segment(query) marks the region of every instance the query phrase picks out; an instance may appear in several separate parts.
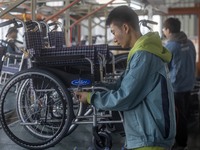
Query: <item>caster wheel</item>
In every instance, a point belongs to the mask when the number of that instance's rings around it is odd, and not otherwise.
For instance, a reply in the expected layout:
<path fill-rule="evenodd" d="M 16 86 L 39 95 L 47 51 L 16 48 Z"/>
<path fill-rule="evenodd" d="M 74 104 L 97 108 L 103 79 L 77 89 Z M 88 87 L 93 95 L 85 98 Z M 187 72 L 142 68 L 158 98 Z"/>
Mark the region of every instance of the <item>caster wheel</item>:
<path fill-rule="evenodd" d="M 100 140 L 97 140 L 94 136 L 93 139 L 93 143 L 95 150 L 102 150 L 109 149 L 107 150 L 111 149 L 112 145 L 112 138 L 110 134 L 104 131 L 100 131 L 102 132 L 98 132 L 98 137 L 99 135 Z"/>
<path fill-rule="evenodd" d="M 114 125 L 114 124 L 109 123 L 107 124 L 106 125 L 106 129 L 111 132 L 114 133 L 116 130 L 115 126 Z"/>

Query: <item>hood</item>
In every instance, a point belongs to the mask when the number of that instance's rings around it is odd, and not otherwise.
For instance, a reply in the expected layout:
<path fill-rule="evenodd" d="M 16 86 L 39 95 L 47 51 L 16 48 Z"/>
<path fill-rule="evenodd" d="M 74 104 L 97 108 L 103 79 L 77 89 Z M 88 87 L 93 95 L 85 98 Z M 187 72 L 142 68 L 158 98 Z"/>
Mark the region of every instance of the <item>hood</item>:
<path fill-rule="evenodd" d="M 159 32 L 150 32 L 140 37 L 136 42 L 131 50 L 130 50 L 127 61 L 129 62 L 131 58 L 134 54 L 136 52 L 140 50 L 146 51 L 151 53 L 159 57 L 165 62 L 170 62 L 172 57 L 172 55 L 166 48 L 162 46 L 162 42 L 158 33 Z"/>
<path fill-rule="evenodd" d="M 168 41 L 173 41 L 181 43 L 185 43 L 187 40 L 187 36 L 184 32 L 181 32 L 177 33 L 172 33 L 169 38 Z"/>

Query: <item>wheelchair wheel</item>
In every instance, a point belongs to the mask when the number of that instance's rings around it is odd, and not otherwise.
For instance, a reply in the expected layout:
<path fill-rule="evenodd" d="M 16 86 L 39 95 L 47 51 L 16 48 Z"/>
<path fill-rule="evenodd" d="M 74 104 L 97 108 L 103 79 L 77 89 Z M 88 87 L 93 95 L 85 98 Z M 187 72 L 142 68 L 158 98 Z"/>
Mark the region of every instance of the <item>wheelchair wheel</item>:
<path fill-rule="evenodd" d="M 73 120 L 72 119 L 72 123 L 69 129 L 66 133 L 65 136 L 67 136 L 71 134 L 78 126 L 79 125 L 75 123 L 81 120 L 77 117 L 81 116 L 85 116 L 84 115 L 87 109 L 87 105 L 84 104 L 76 101 L 75 103 L 74 98 L 73 96 L 72 100 L 73 98 L 73 109 L 75 116 Z"/>
<path fill-rule="evenodd" d="M 73 101 L 73 108 L 75 116 L 72 122 L 72 124 L 69 129 L 67 133 L 66 132 L 66 136 L 67 136 L 73 132 L 78 126 L 79 125 L 75 123 L 77 122 L 82 122 L 80 121 L 87 119 L 83 117 L 86 116 L 88 116 L 92 114 L 93 112 L 93 107 L 92 109 L 91 105 L 89 105 L 81 103 L 80 102 L 75 95 L 73 90 L 71 90 L 71 94 L 73 98 L 72 97 Z M 95 90 L 98 91 L 102 91 L 106 90 L 105 88 L 101 87 L 95 87 L 94 91 Z M 81 89 L 84 90 L 84 87 Z M 79 118 L 80 117 L 82 118 Z"/>
<path fill-rule="evenodd" d="M 66 87 L 67 91 L 69 91 L 70 97 L 71 95 L 73 105 L 72 110 L 73 110 L 72 119 L 73 117 L 72 123 L 69 129 L 70 130 L 66 130 L 65 136 L 67 136 L 71 134 L 78 126 L 79 125 L 75 123 L 81 120 L 77 117 L 81 116 L 88 115 L 88 105 L 81 103 L 80 102 L 75 95 L 74 91 L 75 91 L 79 88 L 76 86 L 71 84 L 72 81 L 80 78 L 79 75 L 74 74 L 67 72 L 65 72 L 59 69 L 53 68 L 43 68 L 49 71 L 60 78 L 62 80 Z"/>
<path fill-rule="evenodd" d="M 112 138 L 110 134 L 105 131 L 102 131 L 98 132 L 98 133 L 100 140 L 98 140 L 94 137 L 93 136 L 93 141 L 94 149 L 97 150 L 105 150 L 107 147 L 107 149 L 111 149 L 112 145 Z"/>
<path fill-rule="evenodd" d="M 106 126 L 107 131 L 114 133 L 121 133 L 119 134 L 123 136 L 125 133 L 124 132 L 124 128 L 123 123 L 107 123 Z M 113 122 L 112 121 L 112 120 L 116 120 L 120 121 L 121 119 L 120 113 L 122 113 L 117 111 L 112 111 L 112 117 L 108 118 L 107 117 L 107 121 Z"/>
<path fill-rule="evenodd" d="M 17 113 L 18 117 L 24 122 L 25 122 L 26 115 L 29 114 L 31 115 L 31 111 L 35 105 L 28 101 L 26 97 L 31 97 L 31 87 L 30 82 L 29 80 L 25 80 L 20 86 L 17 93 Z M 40 128 L 43 126 L 24 126 L 24 128 L 34 136 L 41 139 L 47 139 L 51 137 L 53 133 L 52 130 L 53 129 L 57 129 L 60 127 L 58 126 L 57 128 L 57 124 L 51 123 L 53 124 L 46 124 L 46 129 L 44 130 Z M 52 101 L 59 99 L 59 96 L 57 92 L 52 92 L 49 98 L 52 98 Z M 45 94 L 44 97 L 45 98 L 47 98 Z M 54 115 L 52 112 L 52 116 Z M 31 109 L 29 109 L 30 107 Z M 27 107 L 24 107 L 25 106 Z M 22 110 L 24 111 L 21 111 Z"/>
<path fill-rule="evenodd" d="M 72 89 L 71 94 L 73 101 L 73 107 L 74 115 L 75 115 L 73 119 L 72 123 L 68 131 L 67 131 L 65 136 L 67 136 L 71 134 L 78 126 L 79 125 L 75 123 L 78 122 L 82 120 L 84 120 L 79 118 L 81 116 L 86 116 L 90 115 L 93 111 L 93 110 L 90 105 L 85 104 L 81 103 L 80 102 L 75 95 L 73 90 Z"/>
<path fill-rule="evenodd" d="M 10 138 L 13 141 L 17 144 L 28 149 L 45 149 L 55 145 L 63 138 L 66 132 L 69 128 L 71 124 L 73 115 L 72 104 L 72 100 L 68 90 L 59 79 L 51 73 L 47 71 L 39 69 L 29 69 L 15 75 L 5 84 L 1 92 L 0 103 L 0 120 L 3 128 L 5 132 Z M 6 116 L 6 111 L 12 111 L 12 115 L 8 118 Z"/>

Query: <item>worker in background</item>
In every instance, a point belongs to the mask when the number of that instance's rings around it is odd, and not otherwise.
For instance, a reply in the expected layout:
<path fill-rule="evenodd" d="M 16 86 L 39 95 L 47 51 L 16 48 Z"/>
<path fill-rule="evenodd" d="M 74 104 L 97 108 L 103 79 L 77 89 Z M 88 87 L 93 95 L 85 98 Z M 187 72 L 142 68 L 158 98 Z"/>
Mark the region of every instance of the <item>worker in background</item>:
<path fill-rule="evenodd" d="M 167 18 L 163 24 L 163 33 L 165 36 L 167 40 L 165 47 L 173 54 L 172 59 L 169 64 L 169 68 L 171 83 L 172 83 L 175 101 L 176 111 L 177 121 L 177 125 L 176 142 L 173 148 L 173 150 L 184 150 L 187 146 L 187 140 L 188 136 L 187 127 L 187 121 L 189 112 L 190 92 L 193 88 L 196 80 L 195 78 L 196 66 L 196 54 L 195 47 L 191 40 L 188 39 L 186 34 L 180 30 L 181 28 L 181 22 L 176 18 Z"/>
<path fill-rule="evenodd" d="M 18 32 L 18 31 L 16 27 L 10 27 L 7 32 L 6 36 L 6 40 L 8 43 L 7 52 L 11 53 L 15 53 L 13 54 L 17 53 L 21 53 L 21 52 L 17 46 L 16 47 L 16 43 Z"/>
<path fill-rule="evenodd" d="M 10 27 L 7 32 L 6 36 L 7 48 L 7 53 L 8 53 L 20 56 L 21 54 L 21 57 L 24 52 L 26 59 L 28 56 L 28 52 L 25 51 L 24 48 L 20 48 L 20 50 L 18 46 L 17 47 L 17 43 L 19 44 L 23 44 L 23 42 L 17 40 L 18 31 L 16 27 Z M 20 62 L 22 61 L 19 59 L 15 59 L 14 55 L 13 57 L 12 55 L 9 59 L 9 63 L 15 63 L 17 62 L 15 61 Z"/>
<path fill-rule="evenodd" d="M 88 103 L 101 110 L 105 110 L 122 111 L 124 119 L 123 123 L 126 137 L 125 146 L 127 149 L 134 150 L 163 150 L 170 149 L 174 142 L 176 130 L 175 111 L 173 92 L 170 81 L 167 76 L 168 72 L 167 65 L 165 64 L 171 62 L 171 54 L 167 49 L 162 46 L 162 42 L 157 32 L 150 32 L 144 35 L 142 35 L 140 31 L 138 15 L 129 6 L 119 6 L 112 10 L 108 16 L 106 24 L 109 25 L 114 36 L 115 42 L 123 48 L 127 48 L 131 47 L 127 61 L 127 66 L 125 71 L 115 84 L 108 87 L 111 90 L 102 92 L 75 92 L 81 102 Z"/>

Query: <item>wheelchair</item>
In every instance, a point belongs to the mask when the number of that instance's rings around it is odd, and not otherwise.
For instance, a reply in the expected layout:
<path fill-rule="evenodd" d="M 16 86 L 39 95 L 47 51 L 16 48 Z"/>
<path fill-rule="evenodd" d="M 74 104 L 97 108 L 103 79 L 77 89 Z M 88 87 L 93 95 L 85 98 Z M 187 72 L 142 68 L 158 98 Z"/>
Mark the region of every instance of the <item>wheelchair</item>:
<path fill-rule="evenodd" d="M 115 57 L 109 50 L 123 49 L 118 46 L 110 46 L 106 44 L 98 45 L 78 46 L 66 47 L 63 38 L 63 31 L 54 31 L 51 33 L 48 29 L 50 25 L 43 22 L 32 21 L 27 23 L 17 20 L 24 29 L 24 38 L 25 46 L 29 54 L 29 58 L 27 58 L 28 68 L 17 73 L 9 79 L 3 87 L 0 96 L 0 119 L 3 129 L 10 139 L 20 146 L 29 149 L 46 149 L 55 145 L 61 141 L 65 137 L 72 133 L 80 124 L 92 124 L 93 128 L 93 145 L 96 150 L 102 150 L 107 148 L 111 149 L 112 145 L 112 138 L 107 130 L 114 132 L 118 128 L 113 124 L 121 124 L 120 129 L 123 134 L 123 128 L 122 124 L 123 120 L 123 116 L 121 112 L 104 111 L 95 109 L 92 105 L 86 105 L 79 102 L 74 92 L 78 90 L 81 91 L 105 91 L 109 90 L 103 85 L 106 84 L 114 83 L 125 68 L 120 67 L 126 62 L 127 54 L 122 57 L 116 58 L 116 65 L 115 62 Z M 12 115 L 10 118 L 6 118 L 5 113 L 7 110 L 12 111 Z M 16 22 L 16 18 L 11 21 L 3 23 L 7 25 Z M 46 33 L 44 35 L 43 28 L 45 26 Z M 114 118 L 113 119 L 113 114 L 118 117 Z"/>
<path fill-rule="evenodd" d="M 1 58 L 0 69 L 1 67 L 0 71 L 1 75 L 0 73 L 0 85 L 4 84 L 9 78 L 11 76 L 17 72 L 22 69 L 22 65 L 21 65 L 23 62 L 24 55 L 23 55 L 19 53 L 13 53 L 7 52 L 7 48 L 9 44 L 10 43 L 4 40 L 0 40 L 0 52 L 1 50 L 0 55 Z"/>

